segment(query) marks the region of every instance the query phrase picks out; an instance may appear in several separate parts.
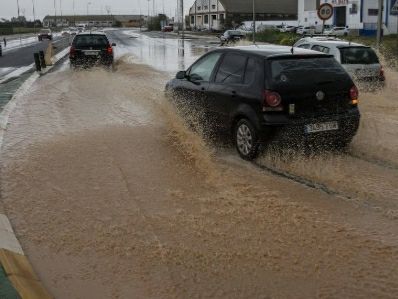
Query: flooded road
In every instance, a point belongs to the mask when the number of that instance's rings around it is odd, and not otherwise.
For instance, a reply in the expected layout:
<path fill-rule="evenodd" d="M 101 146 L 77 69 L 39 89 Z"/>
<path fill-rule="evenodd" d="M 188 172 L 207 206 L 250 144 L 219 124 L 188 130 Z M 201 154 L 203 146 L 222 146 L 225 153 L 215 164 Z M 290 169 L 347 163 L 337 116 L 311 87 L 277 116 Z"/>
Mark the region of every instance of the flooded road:
<path fill-rule="evenodd" d="M 329 193 L 260 169 L 255 165 L 240 160 L 233 150 L 215 148 L 187 128 L 163 96 L 163 86 L 174 70 L 172 64 L 163 68 L 159 54 L 153 54 L 160 60 L 151 60 L 147 51 L 140 57 L 136 52 L 141 41 L 135 38 L 125 46 L 115 73 L 99 70 L 74 72 L 64 67 L 57 72 L 39 79 L 28 94 L 20 98 L 17 107 L 10 116 L 8 129 L 4 137 L 1 159 L 1 186 L 3 203 L 23 247 L 43 283 L 56 298 L 343 298 L 396 298 L 398 291 L 398 220 L 394 213 L 397 209 L 397 139 L 395 87 L 391 86 L 381 94 L 364 96 L 362 100 L 364 122 L 348 154 L 297 158 L 290 160 L 271 153 L 260 158 L 255 164 L 269 166 L 322 184 L 337 192 Z M 180 56 L 177 39 L 165 47 L 171 61 L 187 64 L 196 58 L 196 54 Z M 144 47 L 157 41 L 142 36 Z"/>

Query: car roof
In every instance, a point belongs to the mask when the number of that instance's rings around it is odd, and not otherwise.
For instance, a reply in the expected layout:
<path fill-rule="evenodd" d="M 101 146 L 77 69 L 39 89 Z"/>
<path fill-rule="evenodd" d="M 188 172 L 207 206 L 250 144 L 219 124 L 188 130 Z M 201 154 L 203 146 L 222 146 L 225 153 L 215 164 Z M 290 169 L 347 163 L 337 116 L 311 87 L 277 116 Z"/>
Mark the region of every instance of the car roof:
<path fill-rule="evenodd" d="M 253 45 L 249 46 L 242 46 L 227 48 L 220 48 L 220 50 L 226 52 L 230 51 L 233 52 L 233 51 L 237 52 L 241 51 L 246 52 L 267 58 L 275 57 L 303 55 L 314 56 L 330 57 L 331 55 L 326 54 L 311 50 L 298 48 L 294 48 L 288 46 L 268 45 Z M 294 53 L 292 55 L 292 48 Z"/>
<path fill-rule="evenodd" d="M 103 32 L 95 31 L 84 31 L 79 33 L 75 36 L 90 35 L 101 35 L 105 36 L 107 35 Z"/>
<path fill-rule="evenodd" d="M 331 46 L 340 47 L 368 47 L 364 45 L 357 43 L 347 41 L 331 37 L 324 36 L 324 37 L 319 36 L 317 37 L 305 37 L 299 40 L 297 43 L 307 42 L 309 43 L 314 42 L 318 44 L 322 44 Z"/>

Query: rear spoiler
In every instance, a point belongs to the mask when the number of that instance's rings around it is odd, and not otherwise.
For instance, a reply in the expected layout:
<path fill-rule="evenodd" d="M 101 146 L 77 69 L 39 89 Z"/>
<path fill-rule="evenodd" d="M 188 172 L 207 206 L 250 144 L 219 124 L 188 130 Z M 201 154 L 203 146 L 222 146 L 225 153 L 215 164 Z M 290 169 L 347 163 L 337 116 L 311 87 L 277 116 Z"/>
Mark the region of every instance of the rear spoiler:
<path fill-rule="evenodd" d="M 320 53 L 319 54 L 315 53 L 314 54 L 310 53 L 309 54 L 305 53 L 295 53 L 293 54 L 279 54 L 273 55 L 266 57 L 266 60 L 273 60 L 290 59 L 295 58 L 299 59 L 322 58 L 333 58 L 334 56 L 330 54 L 326 54 Z"/>

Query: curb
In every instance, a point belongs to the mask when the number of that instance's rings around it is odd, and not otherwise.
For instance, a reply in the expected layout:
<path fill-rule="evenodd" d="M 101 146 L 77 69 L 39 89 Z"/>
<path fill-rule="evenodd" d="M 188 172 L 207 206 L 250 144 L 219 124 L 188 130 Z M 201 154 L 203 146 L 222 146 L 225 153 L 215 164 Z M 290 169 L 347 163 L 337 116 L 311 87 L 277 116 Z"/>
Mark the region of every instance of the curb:
<path fill-rule="evenodd" d="M 48 299 L 53 298 L 44 288 L 34 272 L 33 269 L 24 253 L 7 216 L 0 213 L 0 267 L 2 267 L 7 277 L 15 289 L 22 299 Z M 53 57 L 53 65 L 47 68 L 41 73 L 35 72 L 20 86 L 11 99 L 6 105 L 0 115 L 0 158 L 1 156 L 1 150 L 3 142 L 4 134 L 7 130 L 8 120 L 12 112 L 16 107 L 20 97 L 28 93 L 30 88 L 37 79 L 46 74 L 62 59 L 69 53 L 68 47 Z M 2 203 L 0 198 L 0 211 L 2 207 Z"/>

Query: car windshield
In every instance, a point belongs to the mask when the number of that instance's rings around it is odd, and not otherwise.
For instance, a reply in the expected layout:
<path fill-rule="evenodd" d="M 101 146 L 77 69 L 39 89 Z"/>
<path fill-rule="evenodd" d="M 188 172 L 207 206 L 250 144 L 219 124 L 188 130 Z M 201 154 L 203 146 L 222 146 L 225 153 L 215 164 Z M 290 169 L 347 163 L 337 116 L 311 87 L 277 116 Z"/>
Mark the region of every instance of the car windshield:
<path fill-rule="evenodd" d="M 375 64 L 379 63 L 379 60 L 376 54 L 371 48 L 365 47 L 348 47 L 346 48 L 340 48 L 341 59 L 341 63 L 344 64 Z"/>
<path fill-rule="evenodd" d="M 288 82 L 293 85 L 302 85 L 312 81 L 315 76 L 320 81 L 330 78 L 331 75 L 336 77 L 336 74 L 344 74 L 345 72 L 341 66 L 334 58 L 330 57 L 321 58 L 317 57 L 309 57 L 303 58 L 285 59 L 273 60 L 271 62 L 271 75 L 273 83 L 286 83 Z"/>
<path fill-rule="evenodd" d="M 105 35 L 77 35 L 74 41 L 74 45 L 77 47 L 85 47 L 89 46 L 102 47 L 106 47 L 109 43 Z"/>
<path fill-rule="evenodd" d="M 48 29 L 44 29 L 40 30 L 40 33 L 50 33 L 50 30 Z"/>

